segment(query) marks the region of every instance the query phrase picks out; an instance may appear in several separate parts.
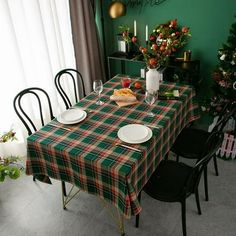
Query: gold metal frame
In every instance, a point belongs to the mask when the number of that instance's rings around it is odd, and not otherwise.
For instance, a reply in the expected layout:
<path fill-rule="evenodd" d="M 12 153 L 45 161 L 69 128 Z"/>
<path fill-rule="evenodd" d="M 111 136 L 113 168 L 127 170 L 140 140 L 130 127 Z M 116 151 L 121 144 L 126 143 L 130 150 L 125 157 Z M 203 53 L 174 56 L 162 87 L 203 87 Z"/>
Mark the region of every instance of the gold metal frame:
<path fill-rule="evenodd" d="M 113 221 L 118 227 L 120 231 L 121 236 L 125 236 L 124 223 L 124 217 L 123 215 L 117 207 L 117 214 L 114 213 L 111 208 L 109 203 L 108 203 L 103 199 L 99 197 L 98 197 L 100 200 L 102 204 L 108 213 L 111 217 Z M 62 200 L 63 208 L 64 210 L 68 209 L 66 207 L 69 202 L 82 190 L 79 189 L 72 194 L 73 188 L 74 190 L 75 185 L 72 185 L 72 186 L 68 194 L 67 193 L 65 197 L 65 193 L 63 190 L 63 185 L 62 188 Z"/>
<path fill-rule="evenodd" d="M 100 200 L 102 204 L 108 213 L 111 217 L 113 221 L 118 227 L 120 231 L 121 235 L 121 236 L 125 236 L 124 223 L 124 217 L 123 215 L 118 208 L 116 208 L 117 210 L 117 215 L 112 211 L 109 203 L 108 203 L 103 199 L 99 197 Z"/>
<path fill-rule="evenodd" d="M 62 188 L 62 197 L 63 209 L 67 210 L 65 209 L 67 209 L 66 207 L 69 202 L 80 192 L 80 190 L 79 188 L 76 192 L 72 194 L 73 188 L 74 190 L 75 185 L 72 185 L 72 186 L 69 192 L 66 196 L 64 196 L 63 187 Z"/>

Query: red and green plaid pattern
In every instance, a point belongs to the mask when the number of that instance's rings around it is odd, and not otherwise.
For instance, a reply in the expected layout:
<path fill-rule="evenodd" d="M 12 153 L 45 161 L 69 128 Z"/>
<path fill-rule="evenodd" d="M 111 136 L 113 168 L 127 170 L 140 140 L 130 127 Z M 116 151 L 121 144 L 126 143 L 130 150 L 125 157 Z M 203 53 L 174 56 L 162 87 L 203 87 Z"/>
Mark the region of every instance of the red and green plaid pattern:
<path fill-rule="evenodd" d="M 76 106 L 86 109 L 95 111 L 88 114 L 87 118 L 80 123 L 72 125 L 65 125 L 58 123 L 56 119 L 50 122 L 59 124 L 62 126 L 73 128 L 69 131 L 54 127 L 48 124 L 32 135 L 28 137 L 27 148 L 28 153 L 26 173 L 29 175 L 35 175 L 39 180 L 50 183 L 49 177 L 74 184 L 81 189 L 89 193 L 97 195 L 113 204 L 123 212 L 124 216 L 128 218 L 139 213 L 141 209 L 137 196 L 161 160 L 169 150 L 177 136 L 184 126 L 198 117 L 197 113 L 198 109 L 194 101 L 195 94 L 192 87 L 179 84 L 163 82 L 160 87 L 160 91 L 166 91 L 177 89 L 180 91 L 180 100 L 168 100 L 156 101 L 151 109 L 157 115 L 153 118 L 148 117 L 147 114 L 150 108 L 143 100 L 145 95 L 138 93 L 139 104 L 126 107 L 118 107 L 114 101 L 110 101 L 109 98 L 115 88 L 120 89 L 120 77 L 116 76 L 105 84 L 102 97 L 105 104 L 101 106 L 97 106 L 95 102 L 97 98 L 96 94 L 92 93 L 80 101 Z M 153 128 L 153 137 L 145 143 L 133 145 L 135 147 L 141 149 L 144 153 L 140 153 L 123 147 L 113 145 L 118 141 L 117 133 L 118 129 L 125 125 L 134 123 L 147 124 L 160 127 L 159 129 Z M 133 78 L 133 81 L 141 79 Z"/>

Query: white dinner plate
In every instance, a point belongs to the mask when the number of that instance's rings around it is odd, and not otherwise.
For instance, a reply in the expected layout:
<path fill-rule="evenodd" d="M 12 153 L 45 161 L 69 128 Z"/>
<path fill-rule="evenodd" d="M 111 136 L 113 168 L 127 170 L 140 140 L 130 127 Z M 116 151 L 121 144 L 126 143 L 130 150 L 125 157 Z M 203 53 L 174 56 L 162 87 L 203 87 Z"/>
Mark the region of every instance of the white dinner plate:
<path fill-rule="evenodd" d="M 78 108 L 73 108 L 75 109 L 69 109 L 60 114 L 57 118 L 58 122 L 65 124 L 74 124 L 82 121 L 87 117 L 87 113 L 83 110 Z"/>
<path fill-rule="evenodd" d="M 143 125 L 137 124 L 131 124 L 129 125 L 123 126 L 123 127 L 119 129 L 117 134 L 119 139 L 127 143 L 136 144 L 145 142 L 149 140 L 152 136 L 152 130 L 148 127 Z"/>

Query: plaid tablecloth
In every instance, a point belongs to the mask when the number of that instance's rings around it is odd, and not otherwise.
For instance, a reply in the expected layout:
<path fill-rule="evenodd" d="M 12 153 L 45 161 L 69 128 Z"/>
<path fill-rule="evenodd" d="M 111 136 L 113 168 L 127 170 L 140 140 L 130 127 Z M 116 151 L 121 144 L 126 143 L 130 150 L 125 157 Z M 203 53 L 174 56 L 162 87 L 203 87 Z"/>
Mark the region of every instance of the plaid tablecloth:
<path fill-rule="evenodd" d="M 101 106 L 97 106 L 95 102 L 97 98 L 96 94 L 92 93 L 80 101 L 76 106 L 94 111 L 93 113 L 89 113 L 86 119 L 80 123 L 69 126 L 73 131 L 69 131 L 53 127 L 50 123 L 55 123 L 68 127 L 68 125 L 61 124 L 55 119 L 35 133 L 27 138 L 27 161 L 26 174 L 30 175 L 34 175 L 40 180 L 49 183 L 51 178 L 65 181 L 74 184 L 84 191 L 101 197 L 117 207 L 123 213 L 126 218 L 139 213 L 141 209 L 137 196 L 161 160 L 169 150 L 174 141 L 184 126 L 198 117 L 198 107 L 194 101 L 195 97 L 195 93 L 192 87 L 179 84 L 163 82 L 160 87 L 160 92 L 178 89 L 180 93 L 180 100 L 158 100 L 152 107 L 152 111 L 157 115 L 153 118 L 146 116 L 150 110 L 150 106 L 143 101 L 145 95 L 139 94 L 138 97 L 141 103 L 126 107 L 118 107 L 115 102 L 109 100 L 109 96 L 113 93 L 114 88 L 120 89 L 120 77 L 116 76 L 105 84 L 101 99 L 106 103 Z M 160 127 L 159 129 L 153 128 L 153 137 L 145 143 L 132 145 L 135 147 L 143 150 L 143 154 L 123 147 L 113 145 L 118 140 L 117 133 L 118 129 L 127 124 L 138 124 L 146 124 Z M 141 79 L 133 78 L 133 81 Z"/>

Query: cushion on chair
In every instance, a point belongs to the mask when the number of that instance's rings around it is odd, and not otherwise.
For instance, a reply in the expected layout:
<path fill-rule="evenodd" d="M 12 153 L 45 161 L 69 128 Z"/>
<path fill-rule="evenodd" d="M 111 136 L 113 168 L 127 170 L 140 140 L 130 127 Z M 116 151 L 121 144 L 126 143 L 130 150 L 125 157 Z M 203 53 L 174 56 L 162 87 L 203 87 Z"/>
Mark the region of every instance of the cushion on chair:
<path fill-rule="evenodd" d="M 210 135 L 210 133 L 204 130 L 193 128 L 185 128 L 180 134 L 177 138 L 174 144 L 171 149 L 174 153 L 180 156 L 192 159 L 197 159 L 200 155 L 201 157 L 202 151 L 203 151 L 207 140 Z"/>
<path fill-rule="evenodd" d="M 174 161 L 168 160 L 163 160 L 159 165 L 147 183 L 144 188 L 144 191 L 149 195 L 155 199 L 168 202 L 177 201 L 182 197 L 183 197 L 183 190 L 187 180 L 190 174 L 193 170 L 193 168 L 183 163 L 179 163 Z"/>

